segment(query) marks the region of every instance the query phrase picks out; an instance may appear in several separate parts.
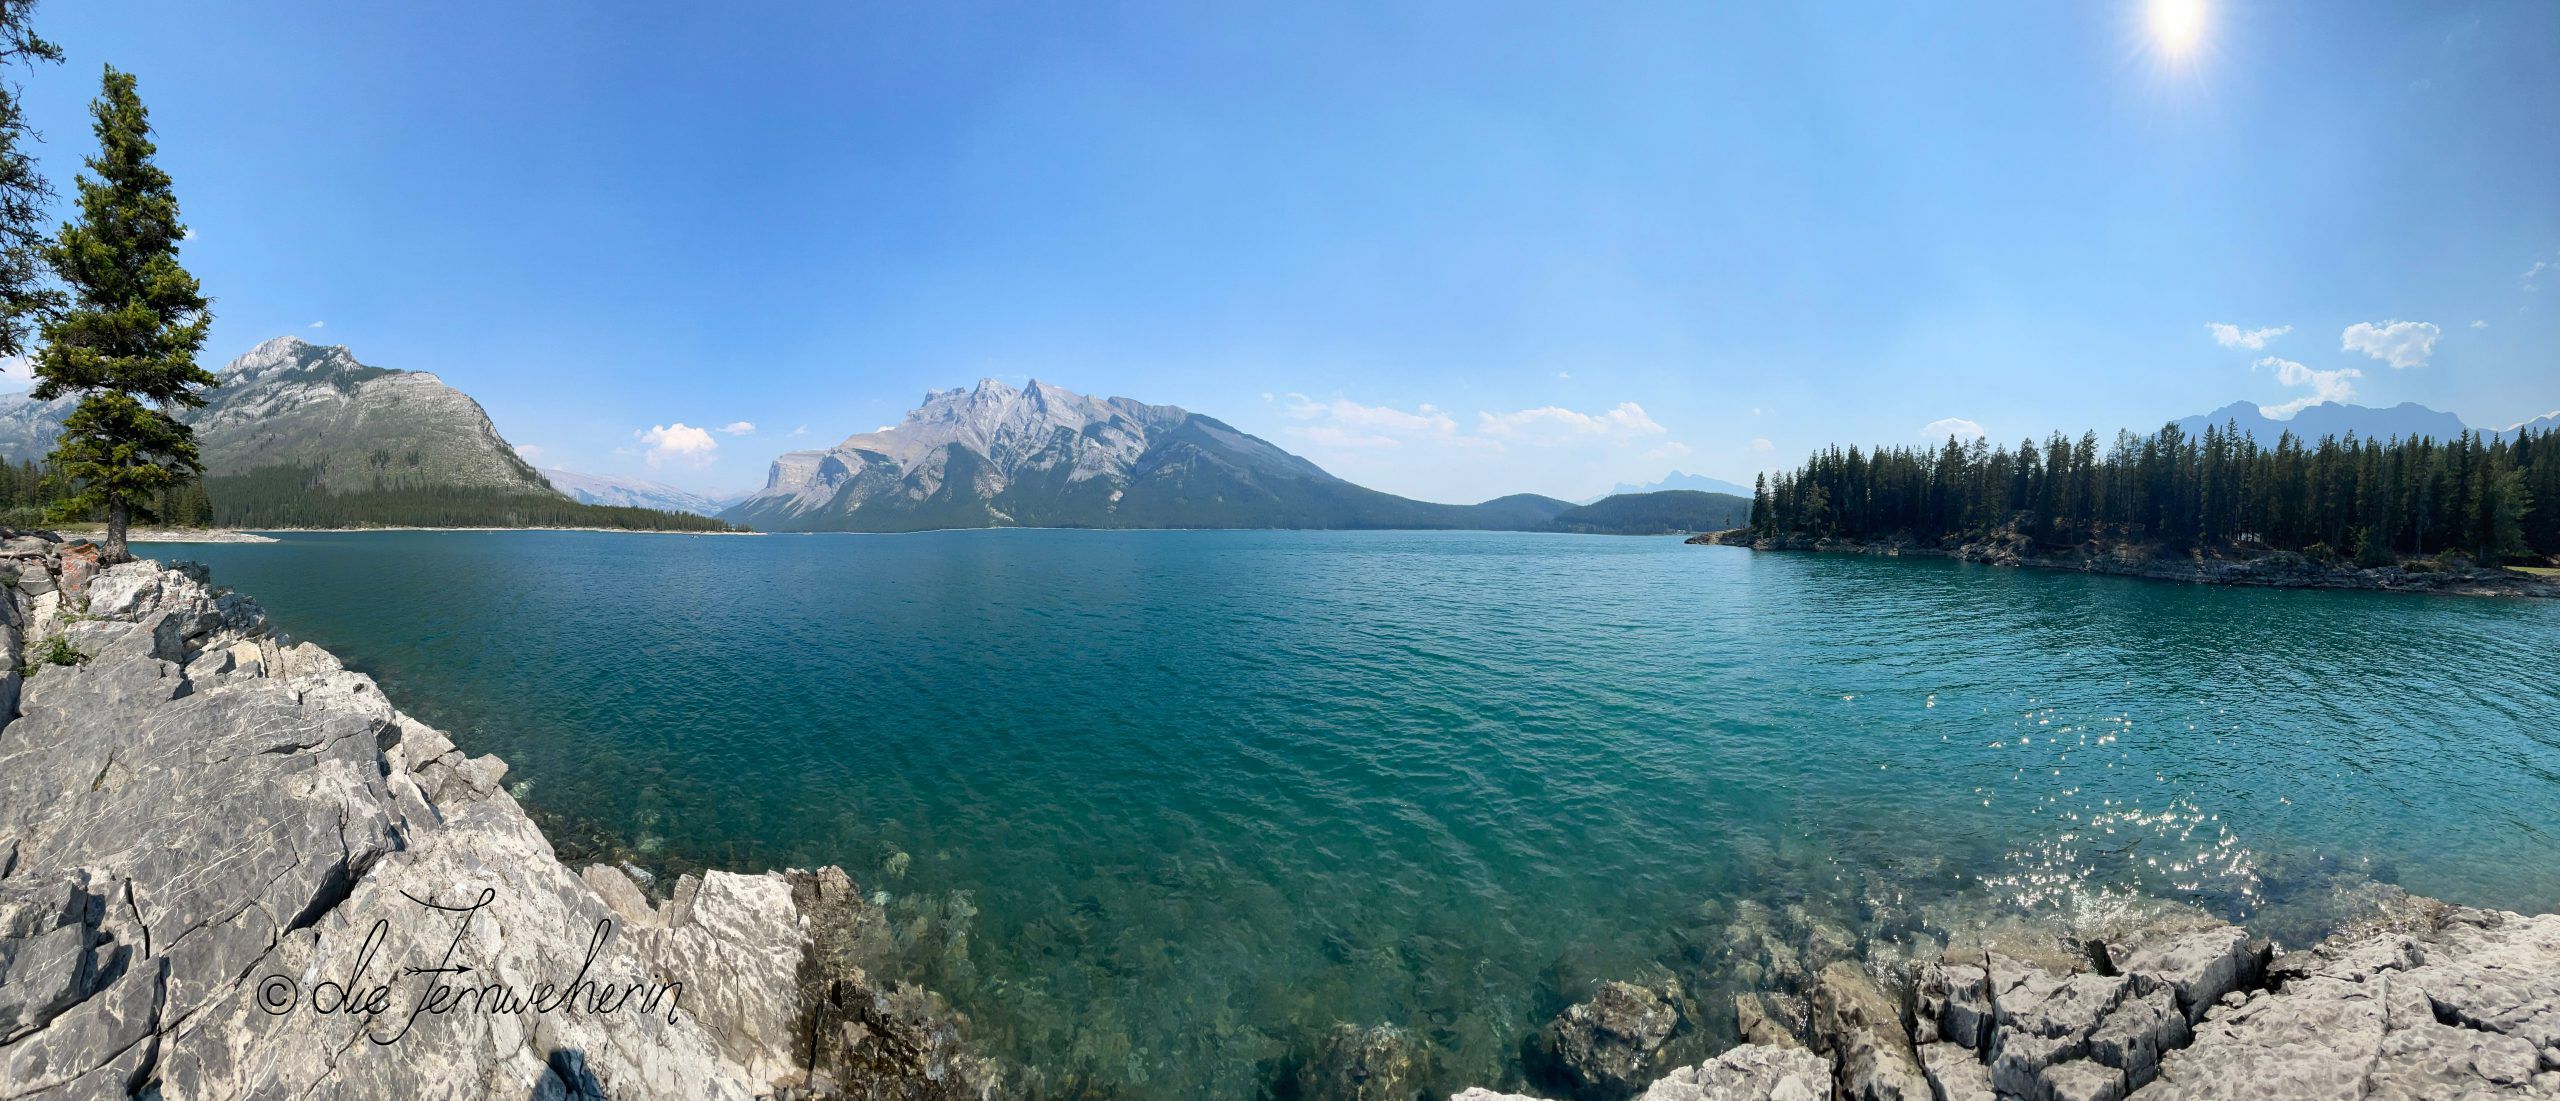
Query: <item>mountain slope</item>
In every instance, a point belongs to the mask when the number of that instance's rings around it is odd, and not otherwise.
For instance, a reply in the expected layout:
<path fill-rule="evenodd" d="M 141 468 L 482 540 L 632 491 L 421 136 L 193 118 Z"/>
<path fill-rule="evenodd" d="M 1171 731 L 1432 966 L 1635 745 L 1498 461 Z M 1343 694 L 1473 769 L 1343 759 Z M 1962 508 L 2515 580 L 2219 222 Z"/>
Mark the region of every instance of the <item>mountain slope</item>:
<path fill-rule="evenodd" d="M 1680 534 L 1731 529 L 1749 524 L 1752 502 L 1750 497 L 1690 490 L 1669 490 L 1635 494 L 1619 494 L 1558 514 L 1547 525 L 1550 530 L 1590 534 Z"/>
<path fill-rule="evenodd" d="M 1123 398 L 1097 399 L 1036 381 L 1021 389 L 982 379 L 975 388 L 935 391 L 893 428 L 851 436 L 830 449 L 787 453 L 774 461 L 765 489 L 721 514 L 723 519 L 773 531 L 895 531 L 1000 526 L 1147 528 L 1533 528 L 1570 506 L 1527 494 L 1466 506 L 1419 502 L 1353 485 L 1274 445 L 1209 417 Z"/>
<path fill-rule="evenodd" d="M 553 488 L 582 503 L 608 506 L 635 507 L 712 516 L 737 502 L 738 497 L 716 500 L 660 483 L 629 477 L 594 475 L 544 467 L 539 472 Z"/>
<path fill-rule="evenodd" d="M 288 467 L 304 470 L 312 487 L 337 492 L 435 485 L 545 496 L 557 495 L 498 433 L 478 403 L 432 374 L 375 367 L 357 362 L 344 346 L 317 346 L 289 336 L 269 340 L 226 366 L 204 407 L 189 413 L 209 477 L 240 476 L 265 468 Z"/>
<path fill-rule="evenodd" d="M 267 341 L 225 367 L 202 407 L 181 415 L 195 430 L 215 523 L 227 526 L 274 527 L 365 525 L 718 529 L 727 526 L 694 516 L 580 503 L 554 489 L 500 436 L 478 403 L 431 374 L 375 367 L 358 362 L 344 346 L 322 347 L 288 336 Z M 0 457 L 42 459 L 77 399 L 40 403 L 21 394 L 0 396 Z"/>

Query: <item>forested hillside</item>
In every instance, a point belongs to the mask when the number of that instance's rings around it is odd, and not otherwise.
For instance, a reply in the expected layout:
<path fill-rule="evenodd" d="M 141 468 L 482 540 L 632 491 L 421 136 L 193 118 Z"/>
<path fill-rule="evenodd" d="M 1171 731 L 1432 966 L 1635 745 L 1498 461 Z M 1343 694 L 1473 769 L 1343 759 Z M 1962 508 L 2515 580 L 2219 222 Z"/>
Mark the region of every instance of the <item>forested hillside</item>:
<path fill-rule="evenodd" d="M 1736 527 L 1745 522 L 1752 506 L 1748 499 L 1730 494 L 1688 490 L 1666 490 L 1649 492 L 1617 494 L 1558 514 L 1546 525 L 1548 530 L 1585 534 L 1666 534 L 1711 531 Z"/>
<path fill-rule="evenodd" d="M 2453 439 L 2324 437 L 2313 442 L 2285 433 L 2267 447 L 2247 433 L 2214 427 L 2197 437 L 2172 424 L 2147 437 L 2123 431 L 2103 451 L 2095 433 L 2008 448 L 1950 440 L 1941 448 L 1828 449 L 1793 472 L 1762 481 L 1752 505 L 1751 527 L 1764 534 L 1938 540 L 2014 533 L 2054 547 L 2114 538 L 2182 547 L 2261 547 L 2351 557 L 2367 565 L 2455 550 L 2492 562 L 2560 556 L 2560 431 L 2521 431 L 2508 440 L 2466 432 Z"/>

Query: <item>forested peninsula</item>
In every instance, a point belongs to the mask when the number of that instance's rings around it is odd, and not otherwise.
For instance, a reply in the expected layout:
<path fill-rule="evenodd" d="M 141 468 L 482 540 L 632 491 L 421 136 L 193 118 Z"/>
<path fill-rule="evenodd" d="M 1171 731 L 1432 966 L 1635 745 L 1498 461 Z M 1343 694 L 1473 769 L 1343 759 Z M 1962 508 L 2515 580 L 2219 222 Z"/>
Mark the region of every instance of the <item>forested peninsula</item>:
<path fill-rule="evenodd" d="M 2454 439 L 2327 436 L 2311 442 L 2286 431 L 2270 446 L 2232 425 L 2191 435 L 2172 423 L 2147 436 L 2123 431 L 2103 450 L 2095 432 L 2009 447 L 1951 439 L 1938 448 L 1825 449 L 1792 471 L 1757 481 L 1748 527 L 1701 535 L 1691 541 L 1761 548 L 1935 554 L 2001 564 L 2024 564 L 2215 583 L 2429 590 L 2560 597 L 2560 432 L 2463 433 Z"/>

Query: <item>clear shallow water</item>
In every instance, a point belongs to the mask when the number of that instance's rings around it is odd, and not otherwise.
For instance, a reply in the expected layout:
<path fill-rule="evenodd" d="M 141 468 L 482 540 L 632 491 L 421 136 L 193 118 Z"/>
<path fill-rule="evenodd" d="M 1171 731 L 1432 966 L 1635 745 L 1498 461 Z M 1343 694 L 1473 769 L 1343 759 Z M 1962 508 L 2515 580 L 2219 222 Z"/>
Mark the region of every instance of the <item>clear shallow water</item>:
<path fill-rule="evenodd" d="M 2364 876 L 2471 904 L 2560 908 L 2560 606 L 2543 602 L 2223 589 L 1912 560 L 1761 554 L 1654 539 L 1463 533 L 1017 532 L 702 539 L 581 533 L 307 533 L 275 545 L 158 547 L 261 599 L 281 629 L 326 645 L 473 752 L 497 752 L 565 848 L 626 849 L 669 867 L 842 864 L 889 900 L 922 978 L 954 997 L 996 1051 L 1138 1097 L 1248 1096 L 1332 1022 L 1398 1023 L 1430 1041 L 1451 1084 L 1508 1074 L 1520 1040 L 1563 1000 L 1680 952 L 1682 930 L 1741 899 L 1806 903 L 1856 922 L 1918 897 L 2030 911 L 2097 889 L 2136 888 L 2282 927 L 2291 901 Z"/>

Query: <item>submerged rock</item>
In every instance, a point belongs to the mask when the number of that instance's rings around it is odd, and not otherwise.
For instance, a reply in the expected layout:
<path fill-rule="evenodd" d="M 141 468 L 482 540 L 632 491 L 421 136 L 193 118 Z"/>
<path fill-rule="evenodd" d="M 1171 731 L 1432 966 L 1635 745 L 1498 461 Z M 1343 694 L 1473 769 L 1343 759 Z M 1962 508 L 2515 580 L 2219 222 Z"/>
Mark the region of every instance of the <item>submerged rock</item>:
<path fill-rule="evenodd" d="M 1422 1095 L 1422 1078 L 1427 1070 L 1427 1060 L 1411 1034 L 1387 1024 L 1365 1029 L 1349 1024 L 1338 1024 L 1325 1035 L 1313 1056 L 1299 1066 L 1295 1081 L 1299 1101 L 1412 1101 Z"/>
<path fill-rule="evenodd" d="M 1679 1025 L 1681 1016 L 1666 993 L 1624 982 L 1604 982 L 1588 1001 L 1570 1007 L 1547 1025 L 1536 1042 L 1544 1076 L 1582 1097 L 1611 1101 L 1631 1096 L 1663 1071 L 1654 1058 Z"/>

